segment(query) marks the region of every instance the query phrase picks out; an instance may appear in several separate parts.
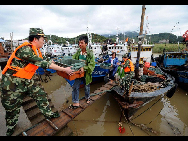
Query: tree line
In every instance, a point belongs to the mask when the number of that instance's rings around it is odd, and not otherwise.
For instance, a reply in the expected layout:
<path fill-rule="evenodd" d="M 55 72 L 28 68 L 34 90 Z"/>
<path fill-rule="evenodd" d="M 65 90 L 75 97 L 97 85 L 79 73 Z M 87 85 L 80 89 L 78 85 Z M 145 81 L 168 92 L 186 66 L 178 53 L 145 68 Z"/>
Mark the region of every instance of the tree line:
<path fill-rule="evenodd" d="M 160 34 L 156 34 L 146 35 L 145 37 L 149 42 L 151 44 L 155 43 L 159 43 L 160 40 L 169 40 L 169 43 L 177 43 L 179 41 L 180 43 L 183 42 L 183 37 L 181 36 L 177 36 L 171 33 L 158 33 Z M 102 35 L 91 33 L 92 37 L 92 43 L 107 43 L 110 38 L 111 42 L 115 42 L 116 40 L 116 35 L 112 35 L 104 34 Z M 56 35 L 51 35 L 51 39 L 53 43 L 62 44 L 66 44 L 66 40 L 67 41 L 71 44 L 77 44 L 78 42 L 79 37 L 83 35 L 88 35 L 86 34 L 82 34 L 73 38 L 69 38 L 59 37 Z M 126 32 L 126 34 L 125 35 L 121 33 L 119 34 L 118 35 L 119 40 L 123 42 L 124 42 L 124 38 L 125 40 L 128 36 L 130 41 L 130 39 L 135 39 L 136 44 L 138 42 L 138 38 L 136 37 L 140 34 L 136 32 Z M 48 41 L 49 39 L 50 41 L 50 35 L 46 35 Z M 27 37 L 26 39 L 28 39 Z"/>

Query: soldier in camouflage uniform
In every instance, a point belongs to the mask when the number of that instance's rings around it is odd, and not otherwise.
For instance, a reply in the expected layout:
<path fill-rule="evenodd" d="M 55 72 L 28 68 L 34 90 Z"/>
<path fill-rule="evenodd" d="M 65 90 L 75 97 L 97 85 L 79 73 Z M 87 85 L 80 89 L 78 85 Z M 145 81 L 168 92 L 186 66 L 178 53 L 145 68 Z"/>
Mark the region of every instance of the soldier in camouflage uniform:
<path fill-rule="evenodd" d="M 20 108 L 24 97 L 27 95 L 34 99 L 36 101 L 37 105 L 46 118 L 50 119 L 51 118 L 59 117 L 59 113 L 57 111 L 56 113 L 52 112 L 47 99 L 47 95 L 40 83 L 38 77 L 34 74 L 31 79 L 26 79 L 13 76 L 16 72 L 15 70 L 11 69 L 8 68 L 6 72 L 2 75 L 1 86 L 1 100 L 2 104 L 6 111 L 6 115 L 5 117 L 6 121 L 7 131 L 6 135 L 8 136 L 13 135 L 16 124 L 17 124 L 20 111 Z M 11 63 L 11 66 L 15 66 L 17 67 L 24 68 L 26 65 L 30 63 L 35 65 L 36 66 L 41 67 L 45 69 L 48 68 L 61 71 L 65 71 L 68 74 L 72 75 L 72 71 L 69 67 L 65 68 L 57 66 L 52 60 L 48 61 L 41 58 L 38 50 L 39 57 L 30 46 L 23 46 L 16 51 L 15 56 L 18 58 L 14 58 Z M 39 28 L 30 28 L 29 40 L 31 44 L 37 48 L 41 48 L 43 46 L 44 42 L 44 35 L 43 31 Z"/>
<path fill-rule="evenodd" d="M 120 80 L 120 84 L 121 88 L 125 90 L 127 95 L 129 90 L 131 80 L 134 75 L 134 66 L 131 60 L 129 58 L 128 60 L 127 54 L 126 54 L 122 56 L 124 63 L 121 63 L 120 66 L 123 67 L 124 71 L 124 75 Z"/>

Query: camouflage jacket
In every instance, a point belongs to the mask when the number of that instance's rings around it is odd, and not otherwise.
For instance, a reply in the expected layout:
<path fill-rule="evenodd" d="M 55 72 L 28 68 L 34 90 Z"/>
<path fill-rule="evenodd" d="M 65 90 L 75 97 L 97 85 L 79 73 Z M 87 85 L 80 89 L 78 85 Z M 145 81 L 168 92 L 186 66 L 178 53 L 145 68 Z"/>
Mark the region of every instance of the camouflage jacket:
<path fill-rule="evenodd" d="M 48 61 L 39 57 L 34 53 L 33 49 L 29 46 L 25 46 L 21 48 L 16 52 L 15 56 L 16 54 L 16 57 L 20 58 L 22 60 L 15 59 L 15 57 L 12 61 L 12 64 L 10 65 L 15 66 L 22 68 L 29 64 L 30 63 L 36 65 L 36 66 L 44 68 L 44 69 L 49 68 L 50 63 L 51 65 L 51 61 L 52 60 Z M 7 73 L 11 75 L 14 73 L 15 73 L 15 71 L 10 69 L 8 69 L 6 73 L 7 75 Z"/>

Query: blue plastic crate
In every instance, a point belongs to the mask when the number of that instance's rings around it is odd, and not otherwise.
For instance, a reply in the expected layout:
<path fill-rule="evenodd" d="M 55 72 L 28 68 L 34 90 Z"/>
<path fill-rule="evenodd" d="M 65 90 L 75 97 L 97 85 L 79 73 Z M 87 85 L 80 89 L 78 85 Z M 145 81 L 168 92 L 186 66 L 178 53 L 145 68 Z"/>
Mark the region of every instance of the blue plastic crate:
<path fill-rule="evenodd" d="M 152 66 L 157 66 L 156 62 L 152 62 L 151 65 Z"/>
<path fill-rule="evenodd" d="M 39 67 L 36 71 L 37 74 L 39 75 L 43 75 L 45 73 L 43 68 Z"/>
<path fill-rule="evenodd" d="M 45 70 L 52 72 L 50 73 L 55 73 L 57 71 L 53 69 L 47 69 Z"/>

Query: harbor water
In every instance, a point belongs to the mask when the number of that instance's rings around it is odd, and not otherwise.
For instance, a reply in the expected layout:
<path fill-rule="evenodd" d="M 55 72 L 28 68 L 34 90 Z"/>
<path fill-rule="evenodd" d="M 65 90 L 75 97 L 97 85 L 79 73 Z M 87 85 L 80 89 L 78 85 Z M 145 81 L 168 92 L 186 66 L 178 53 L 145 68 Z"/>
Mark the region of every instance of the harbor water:
<path fill-rule="evenodd" d="M 74 119 L 68 123 L 68 127 L 72 129 L 74 136 L 146 136 L 150 135 L 155 136 L 188 136 L 188 109 L 187 111 L 188 103 L 188 92 L 178 87 L 175 93 L 172 98 L 168 98 L 165 96 L 160 96 L 155 99 L 151 102 L 147 104 L 139 110 L 136 113 L 131 119 L 132 123 L 128 123 L 124 118 L 122 118 L 123 126 L 125 129 L 125 133 L 121 134 L 118 129 L 118 125 L 121 115 L 121 111 L 118 104 L 114 98 L 112 97 L 111 93 L 108 93 L 96 101 L 84 111 L 80 114 Z M 64 78 L 59 77 L 55 72 L 48 83 L 42 83 L 46 91 L 54 104 L 55 107 L 59 110 L 63 109 L 69 106 L 72 102 L 72 89 L 70 85 L 66 82 Z M 98 88 L 104 85 L 104 81 L 99 83 L 91 85 L 91 93 Z M 80 88 L 80 98 L 84 96 L 84 88 Z M 61 136 L 61 131 L 56 135 Z"/>

